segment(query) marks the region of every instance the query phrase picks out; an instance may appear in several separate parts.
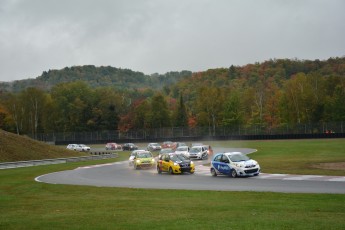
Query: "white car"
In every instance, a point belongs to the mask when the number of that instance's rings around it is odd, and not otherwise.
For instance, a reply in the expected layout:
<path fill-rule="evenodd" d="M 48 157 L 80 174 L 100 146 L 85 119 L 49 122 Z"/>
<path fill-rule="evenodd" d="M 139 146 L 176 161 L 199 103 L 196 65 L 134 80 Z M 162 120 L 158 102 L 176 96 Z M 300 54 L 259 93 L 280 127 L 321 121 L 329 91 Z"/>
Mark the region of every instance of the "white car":
<path fill-rule="evenodd" d="M 78 145 L 79 144 L 68 144 L 67 147 L 67 149 L 72 150 L 76 150 L 76 149 Z"/>
<path fill-rule="evenodd" d="M 225 153 L 219 153 L 214 156 L 211 162 L 211 166 L 210 171 L 213 177 L 219 175 L 217 174 L 222 174 L 227 175 L 232 177 L 243 176 L 255 176 L 259 175 L 261 169 L 257 161 L 251 159 L 246 155 L 240 152 L 229 152 Z"/>
<path fill-rule="evenodd" d="M 162 149 L 160 144 L 156 143 L 149 143 L 147 147 L 147 150 L 150 151 L 158 151 Z"/>
<path fill-rule="evenodd" d="M 189 158 L 191 159 L 195 158 L 193 159 L 207 159 L 208 157 L 208 149 L 207 147 L 203 145 L 204 146 L 195 146 L 191 147 L 190 151 L 189 152 Z"/>
<path fill-rule="evenodd" d="M 175 150 L 175 154 L 181 154 L 185 156 L 187 158 L 189 158 L 189 152 L 190 148 L 187 146 L 181 146 L 179 147 Z"/>
<path fill-rule="evenodd" d="M 78 144 L 75 149 L 76 151 L 87 152 L 85 151 L 89 151 L 92 149 L 90 147 L 83 144 Z"/>

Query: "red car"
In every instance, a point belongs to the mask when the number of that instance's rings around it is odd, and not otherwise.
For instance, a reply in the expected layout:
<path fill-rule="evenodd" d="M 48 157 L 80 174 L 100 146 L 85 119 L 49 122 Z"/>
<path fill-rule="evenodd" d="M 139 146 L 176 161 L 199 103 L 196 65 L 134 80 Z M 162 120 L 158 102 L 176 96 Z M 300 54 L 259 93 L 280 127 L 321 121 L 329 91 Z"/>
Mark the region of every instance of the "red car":
<path fill-rule="evenodd" d="M 117 150 L 122 149 L 122 146 L 116 143 L 107 143 L 105 147 L 106 150 Z"/>
<path fill-rule="evenodd" d="M 164 142 L 163 143 L 161 147 L 163 148 L 161 149 L 167 148 L 176 149 L 176 142 L 166 141 Z"/>

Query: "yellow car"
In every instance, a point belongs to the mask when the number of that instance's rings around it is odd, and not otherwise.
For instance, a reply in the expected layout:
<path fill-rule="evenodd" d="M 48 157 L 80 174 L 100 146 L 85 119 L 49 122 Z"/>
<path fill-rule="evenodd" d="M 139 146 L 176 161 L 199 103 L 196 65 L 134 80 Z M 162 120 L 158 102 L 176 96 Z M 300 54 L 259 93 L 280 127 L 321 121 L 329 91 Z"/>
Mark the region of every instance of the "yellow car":
<path fill-rule="evenodd" d="M 195 168 L 194 163 L 181 154 L 164 153 L 162 154 L 161 154 L 158 161 L 157 162 L 157 171 L 160 175 L 163 172 L 167 172 L 171 174 L 180 174 L 184 172 L 187 172 L 192 174 L 195 172 Z"/>
<path fill-rule="evenodd" d="M 155 163 L 155 161 L 151 152 L 149 151 L 137 151 L 133 159 L 133 163 L 134 169 L 143 168 L 149 168 L 154 167 Z"/>

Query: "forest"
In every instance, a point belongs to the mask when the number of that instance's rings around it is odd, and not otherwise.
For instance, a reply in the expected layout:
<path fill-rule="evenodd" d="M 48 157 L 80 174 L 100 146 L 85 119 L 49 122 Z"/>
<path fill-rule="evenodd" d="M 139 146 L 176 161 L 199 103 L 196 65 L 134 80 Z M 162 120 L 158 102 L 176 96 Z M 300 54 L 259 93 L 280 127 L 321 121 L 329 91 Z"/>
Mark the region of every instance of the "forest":
<path fill-rule="evenodd" d="M 65 132 L 82 132 L 106 130 L 117 130 L 124 132 L 131 130 L 171 127 L 207 127 L 211 130 L 221 127 L 230 127 L 258 125 L 268 130 L 288 124 L 292 125 L 325 122 L 345 122 L 345 57 L 336 57 L 325 60 L 270 59 L 264 62 L 226 68 L 211 69 L 200 72 L 186 71 L 147 75 L 129 70 L 110 67 L 80 66 L 69 67 L 59 70 L 51 70 L 34 79 L 0 83 L 0 129 L 19 134 L 34 135 L 40 133 Z"/>

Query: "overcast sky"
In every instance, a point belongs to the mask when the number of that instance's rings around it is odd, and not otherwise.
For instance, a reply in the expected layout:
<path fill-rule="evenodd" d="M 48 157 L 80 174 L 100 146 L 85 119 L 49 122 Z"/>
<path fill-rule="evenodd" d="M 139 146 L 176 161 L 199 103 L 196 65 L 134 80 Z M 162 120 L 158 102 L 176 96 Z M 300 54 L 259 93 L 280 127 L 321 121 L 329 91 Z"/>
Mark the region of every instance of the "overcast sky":
<path fill-rule="evenodd" d="M 204 71 L 211 68 L 228 67 L 232 65 L 243 65 L 278 58 L 316 59 L 325 60 L 331 57 L 343 57 L 345 53 L 345 0 L 339 0 L 96 0 L 0 0 L 0 81 L 11 81 L 38 77 L 45 71 L 80 65 L 110 66 L 129 69 L 147 74 L 187 70 L 194 71 Z"/>

